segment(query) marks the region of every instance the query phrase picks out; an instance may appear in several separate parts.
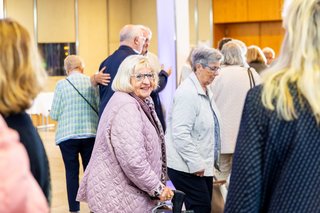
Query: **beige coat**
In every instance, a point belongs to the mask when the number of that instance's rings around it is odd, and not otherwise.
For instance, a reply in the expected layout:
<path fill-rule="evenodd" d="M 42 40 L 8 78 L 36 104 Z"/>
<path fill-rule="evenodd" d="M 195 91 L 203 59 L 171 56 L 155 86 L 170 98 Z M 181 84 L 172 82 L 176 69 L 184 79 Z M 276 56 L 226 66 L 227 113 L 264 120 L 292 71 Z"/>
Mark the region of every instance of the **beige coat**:
<path fill-rule="evenodd" d="M 234 153 L 235 146 L 239 128 L 243 108 L 246 95 L 250 87 L 249 76 L 248 78 L 247 68 L 236 65 L 229 66 L 223 66 L 219 74 L 215 79 L 210 86 L 212 91 L 215 102 L 220 112 L 221 118 L 221 153 L 224 154 L 230 153 Z M 256 85 L 261 84 L 261 79 L 257 72 L 251 68 Z"/>

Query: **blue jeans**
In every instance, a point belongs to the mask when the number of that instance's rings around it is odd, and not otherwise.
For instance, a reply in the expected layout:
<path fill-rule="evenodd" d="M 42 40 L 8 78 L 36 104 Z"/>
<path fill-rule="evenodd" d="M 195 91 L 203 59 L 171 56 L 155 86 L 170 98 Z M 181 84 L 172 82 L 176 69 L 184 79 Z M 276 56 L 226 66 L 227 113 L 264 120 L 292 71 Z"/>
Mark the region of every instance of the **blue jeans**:
<path fill-rule="evenodd" d="M 60 143 L 59 145 L 62 155 L 65 167 L 66 173 L 66 182 L 68 198 L 69 207 L 69 211 L 80 211 L 80 204 L 76 200 L 77 193 L 79 186 L 79 170 L 80 166 L 79 159 L 79 154 L 81 155 L 82 163 L 84 170 L 88 164 L 90 159 L 94 144 L 95 138 L 86 138 L 82 139 L 71 139 Z"/>

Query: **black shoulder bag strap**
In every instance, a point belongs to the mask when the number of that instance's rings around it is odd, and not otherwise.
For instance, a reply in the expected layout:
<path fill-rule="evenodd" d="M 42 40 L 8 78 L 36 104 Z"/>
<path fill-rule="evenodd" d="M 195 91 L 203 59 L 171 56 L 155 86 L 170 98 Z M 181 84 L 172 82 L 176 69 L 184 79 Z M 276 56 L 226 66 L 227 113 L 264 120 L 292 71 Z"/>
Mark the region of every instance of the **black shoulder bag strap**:
<path fill-rule="evenodd" d="M 254 80 L 252 72 L 250 68 L 251 68 L 250 66 L 247 70 L 249 78 L 250 84 L 250 88 L 253 88 L 255 85 L 255 80 Z"/>
<path fill-rule="evenodd" d="M 98 112 L 97 111 L 89 102 L 78 90 L 69 80 L 67 77 L 66 79 L 71 85 L 78 93 L 88 104 L 97 115 L 98 115 Z"/>

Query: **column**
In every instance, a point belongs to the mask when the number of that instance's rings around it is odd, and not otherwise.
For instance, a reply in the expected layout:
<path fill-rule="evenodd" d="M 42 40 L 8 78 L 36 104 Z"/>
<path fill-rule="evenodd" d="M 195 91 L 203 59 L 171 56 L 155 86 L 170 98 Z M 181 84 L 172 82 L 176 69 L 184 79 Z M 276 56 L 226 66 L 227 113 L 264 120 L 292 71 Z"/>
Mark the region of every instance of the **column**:
<path fill-rule="evenodd" d="M 172 69 L 172 73 L 168 80 L 167 86 L 160 94 L 161 101 L 164 106 L 166 110 L 166 115 L 171 110 L 171 106 L 175 90 L 176 90 L 178 79 L 180 75 L 181 66 L 184 64 L 189 53 L 189 9 L 188 0 L 157 0 L 157 9 L 158 31 L 158 56 L 161 64 L 165 64 L 166 68 L 171 67 Z"/>
<path fill-rule="evenodd" d="M 4 18 L 5 16 L 3 15 L 5 15 L 4 0 L 0 0 L 0 19 Z"/>

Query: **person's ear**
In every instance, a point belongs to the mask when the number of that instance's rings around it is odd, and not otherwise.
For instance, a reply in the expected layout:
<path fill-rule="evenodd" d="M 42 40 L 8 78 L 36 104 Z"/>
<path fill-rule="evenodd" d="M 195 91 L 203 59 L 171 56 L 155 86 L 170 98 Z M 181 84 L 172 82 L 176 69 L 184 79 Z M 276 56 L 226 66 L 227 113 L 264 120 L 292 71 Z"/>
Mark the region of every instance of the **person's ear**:
<path fill-rule="evenodd" d="M 136 46 L 139 42 L 139 37 L 135 37 L 134 40 L 134 44 L 136 44 Z"/>
<path fill-rule="evenodd" d="M 197 65 L 196 63 L 196 70 L 202 68 L 202 65 L 198 63 Z"/>

